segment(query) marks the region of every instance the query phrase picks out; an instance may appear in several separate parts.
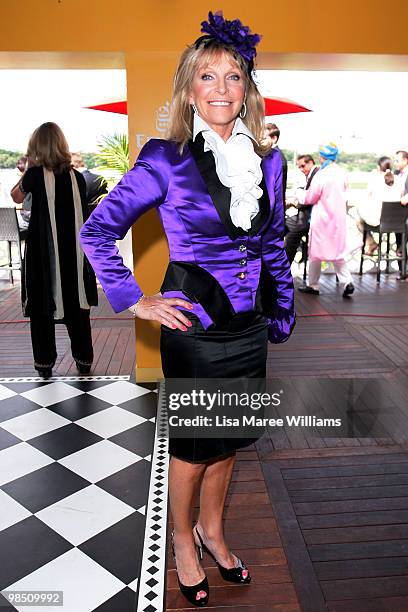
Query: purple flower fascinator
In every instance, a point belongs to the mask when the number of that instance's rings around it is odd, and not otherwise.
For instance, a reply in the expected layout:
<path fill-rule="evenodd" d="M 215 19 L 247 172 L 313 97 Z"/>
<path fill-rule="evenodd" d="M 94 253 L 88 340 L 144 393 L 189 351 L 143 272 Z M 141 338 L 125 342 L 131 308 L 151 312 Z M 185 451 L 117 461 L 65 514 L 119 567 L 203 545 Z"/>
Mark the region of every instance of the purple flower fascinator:
<path fill-rule="evenodd" d="M 232 46 L 249 64 L 248 68 L 251 70 L 253 66 L 253 62 L 256 55 L 256 45 L 261 41 L 261 36 L 257 34 L 251 34 L 248 26 L 244 26 L 238 18 L 232 21 L 224 19 L 222 11 L 219 11 L 214 14 L 210 11 L 208 16 L 208 20 L 201 23 L 201 31 L 205 34 L 196 40 L 195 45 L 197 49 L 202 44 L 207 47 L 214 41 L 226 45 Z"/>

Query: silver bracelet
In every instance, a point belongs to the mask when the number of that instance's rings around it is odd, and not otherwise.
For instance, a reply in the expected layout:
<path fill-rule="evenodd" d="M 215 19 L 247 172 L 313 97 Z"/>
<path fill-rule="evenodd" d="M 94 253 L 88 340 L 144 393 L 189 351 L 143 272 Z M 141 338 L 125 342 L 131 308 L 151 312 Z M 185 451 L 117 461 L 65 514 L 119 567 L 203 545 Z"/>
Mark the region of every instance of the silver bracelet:
<path fill-rule="evenodd" d="M 135 304 L 130 307 L 129 309 L 134 317 L 138 316 L 137 315 L 137 307 L 140 303 L 143 298 L 146 297 L 144 294 L 142 294 Z"/>

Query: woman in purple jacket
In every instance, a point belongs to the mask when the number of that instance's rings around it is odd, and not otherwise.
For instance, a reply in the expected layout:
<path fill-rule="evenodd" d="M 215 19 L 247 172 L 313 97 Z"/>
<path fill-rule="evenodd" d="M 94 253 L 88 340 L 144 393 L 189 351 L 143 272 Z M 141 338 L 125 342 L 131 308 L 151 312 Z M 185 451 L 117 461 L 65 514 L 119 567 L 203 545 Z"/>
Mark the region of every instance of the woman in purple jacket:
<path fill-rule="evenodd" d="M 202 22 L 202 36 L 182 54 L 176 74 L 168 140 L 152 139 L 144 146 L 134 167 L 95 210 L 81 231 L 82 245 L 115 311 L 130 309 L 138 318 L 160 321 L 162 367 L 165 378 L 264 378 L 266 374 L 267 340 L 277 343 L 287 341 L 295 324 L 292 276 L 283 245 L 282 164 L 280 154 L 262 145 L 264 113 L 263 100 L 253 80 L 253 62 L 260 37 L 236 20 L 227 22 L 221 14 L 210 14 L 208 22 Z M 232 553 L 224 540 L 222 514 L 237 449 L 253 442 L 250 438 L 180 439 L 169 440 L 170 463 L 169 472 L 170 505 L 174 522 L 173 547 L 175 551 L 180 588 L 189 601 L 198 606 L 207 605 L 209 589 L 195 546 L 204 547 L 212 554 L 224 579 L 247 584 L 251 578 L 245 564 Z M 170 261 L 159 295 L 145 296 L 118 254 L 115 244 L 142 214 L 153 207 L 157 209 L 168 240 Z M 192 532 L 193 502 L 198 489 L 200 493 L 200 516 Z"/>

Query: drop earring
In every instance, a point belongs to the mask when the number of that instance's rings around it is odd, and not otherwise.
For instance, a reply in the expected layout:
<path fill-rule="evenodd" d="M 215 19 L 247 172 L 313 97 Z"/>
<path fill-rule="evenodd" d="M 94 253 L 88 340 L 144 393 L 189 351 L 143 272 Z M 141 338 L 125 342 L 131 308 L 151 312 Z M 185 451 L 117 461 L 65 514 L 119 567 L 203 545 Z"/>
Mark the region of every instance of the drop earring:
<path fill-rule="evenodd" d="M 195 104 L 196 103 L 192 103 L 192 109 L 194 113 L 194 114 L 198 114 L 198 110 Z"/>
<path fill-rule="evenodd" d="M 245 117 L 247 113 L 247 106 L 245 101 L 244 101 L 240 112 L 239 115 L 241 119 L 245 118 Z"/>

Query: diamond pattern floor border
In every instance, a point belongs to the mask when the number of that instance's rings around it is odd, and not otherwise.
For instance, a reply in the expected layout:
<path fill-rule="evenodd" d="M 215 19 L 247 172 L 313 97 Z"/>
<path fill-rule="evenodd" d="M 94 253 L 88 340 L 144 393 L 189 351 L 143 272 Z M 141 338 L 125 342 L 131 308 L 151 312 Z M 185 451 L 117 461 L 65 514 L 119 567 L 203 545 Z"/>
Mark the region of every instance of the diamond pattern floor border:
<path fill-rule="evenodd" d="M 164 610 L 166 566 L 166 537 L 167 515 L 168 483 L 168 433 L 167 418 L 165 410 L 164 391 L 164 382 L 160 386 L 155 440 L 152 461 L 151 480 L 147 510 L 145 536 L 143 551 L 143 556 L 138 597 L 137 612 L 160 612 Z"/>
<path fill-rule="evenodd" d="M 156 423 L 158 394 L 156 389 L 131 382 L 128 376 L 72 376 L 52 378 L 46 381 L 37 377 L 0 378 L 0 591 L 63 590 L 63 612 L 133 612 L 138 605 L 138 610 L 159 612 L 163 611 L 167 501 L 167 445 L 161 420 Z M 50 609 L 39 606 L 6 605 L 0 602 L 1 610 L 41 611 Z"/>

